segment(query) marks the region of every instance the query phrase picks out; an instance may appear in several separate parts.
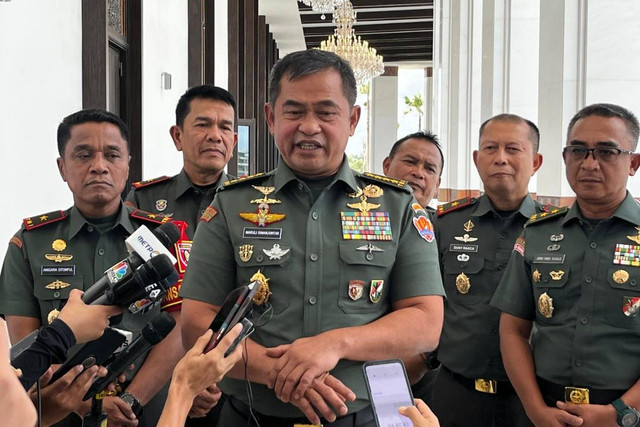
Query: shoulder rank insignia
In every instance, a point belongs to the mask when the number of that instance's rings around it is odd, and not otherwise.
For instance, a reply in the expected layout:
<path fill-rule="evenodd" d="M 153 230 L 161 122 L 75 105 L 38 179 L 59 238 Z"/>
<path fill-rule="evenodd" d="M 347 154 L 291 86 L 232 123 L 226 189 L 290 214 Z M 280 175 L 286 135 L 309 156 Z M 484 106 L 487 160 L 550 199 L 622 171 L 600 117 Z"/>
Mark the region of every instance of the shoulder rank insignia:
<path fill-rule="evenodd" d="M 540 207 L 540 209 L 544 212 L 550 212 L 560 208 L 560 207 L 550 204 L 546 204 Z"/>
<path fill-rule="evenodd" d="M 559 208 L 555 207 L 548 212 L 544 212 L 532 215 L 529 219 L 525 224 L 525 227 L 548 219 L 564 215 L 569 209 L 568 207 L 563 207 Z"/>
<path fill-rule="evenodd" d="M 165 175 L 166 176 L 163 176 L 147 180 L 141 181 L 136 182 L 132 184 L 136 189 L 138 189 L 153 185 L 170 179 L 170 177 Z"/>
<path fill-rule="evenodd" d="M 360 176 L 371 180 L 389 185 L 400 189 L 404 189 L 406 181 L 375 174 L 368 172 L 363 172 Z"/>
<path fill-rule="evenodd" d="M 171 221 L 171 217 L 161 214 L 156 214 L 137 209 L 132 211 L 130 215 L 131 217 L 158 224 L 163 224 L 167 222 Z"/>
<path fill-rule="evenodd" d="M 249 181 L 262 177 L 266 175 L 265 173 L 261 172 L 262 173 L 258 173 L 251 175 L 247 176 L 243 176 L 238 178 L 226 181 L 225 180 L 224 187 L 226 187 L 231 186 L 240 183 Z"/>
<path fill-rule="evenodd" d="M 448 213 L 476 203 L 477 199 L 469 196 L 470 197 L 465 197 L 451 202 L 440 205 L 437 208 L 437 217 L 444 215 Z"/>
<path fill-rule="evenodd" d="M 25 225 L 26 230 L 30 230 L 49 224 L 62 220 L 67 216 L 63 211 L 54 211 L 41 215 L 27 218 L 23 219 L 24 227 Z"/>

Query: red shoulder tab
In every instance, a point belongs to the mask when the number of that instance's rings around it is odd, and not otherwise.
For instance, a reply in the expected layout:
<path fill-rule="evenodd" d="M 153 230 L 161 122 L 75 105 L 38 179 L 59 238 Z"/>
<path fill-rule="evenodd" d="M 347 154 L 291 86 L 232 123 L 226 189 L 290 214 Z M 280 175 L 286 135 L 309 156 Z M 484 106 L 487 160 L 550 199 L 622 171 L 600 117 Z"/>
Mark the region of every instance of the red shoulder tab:
<path fill-rule="evenodd" d="M 136 189 L 138 189 L 153 185 L 154 184 L 168 180 L 171 177 L 164 175 L 166 176 L 163 176 L 152 179 L 141 181 L 136 182 L 132 184 Z"/>
<path fill-rule="evenodd" d="M 147 212 L 142 210 L 137 209 L 132 211 L 130 215 L 131 217 L 158 224 L 163 224 L 167 222 L 171 221 L 171 217 L 161 214 Z"/>
<path fill-rule="evenodd" d="M 23 222 L 27 230 L 31 230 L 39 227 L 59 221 L 65 219 L 66 215 L 64 211 L 53 211 L 48 213 L 36 216 L 23 219 Z"/>
<path fill-rule="evenodd" d="M 440 205 L 437 208 L 437 215 L 438 217 L 450 212 L 454 211 L 473 204 L 477 201 L 477 199 L 469 196 L 469 197 L 462 198 L 451 202 Z"/>

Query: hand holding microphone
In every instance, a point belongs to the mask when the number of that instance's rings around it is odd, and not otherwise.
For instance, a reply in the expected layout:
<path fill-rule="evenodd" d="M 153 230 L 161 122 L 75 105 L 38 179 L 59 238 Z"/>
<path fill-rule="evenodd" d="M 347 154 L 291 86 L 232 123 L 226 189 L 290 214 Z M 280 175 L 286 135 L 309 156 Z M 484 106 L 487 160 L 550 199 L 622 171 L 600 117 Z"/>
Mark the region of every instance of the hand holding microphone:
<path fill-rule="evenodd" d="M 81 298 L 82 292 L 76 289 L 70 292 L 68 300 L 58 317 L 60 320 L 64 321 L 74 334 L 77 343 L 84 343 L 99 338 L 104 332 L 109 323 L 109 318 L 123 312 L 121 307 L 110 305 L 86 305 Z"/>

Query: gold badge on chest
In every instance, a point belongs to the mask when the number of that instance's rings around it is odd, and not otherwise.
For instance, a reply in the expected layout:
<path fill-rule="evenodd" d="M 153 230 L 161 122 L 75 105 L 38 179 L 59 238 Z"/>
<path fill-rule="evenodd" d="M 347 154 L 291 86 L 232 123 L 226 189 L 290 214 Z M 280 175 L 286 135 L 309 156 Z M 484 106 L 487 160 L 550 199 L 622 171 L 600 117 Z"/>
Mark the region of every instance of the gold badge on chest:
<path fill-rule="evenodd" d="M 58 253 L 56 254 L 45 254 L 45 259 L 58 263 L 66 262 L 72 259 L 73 255 Z M 57 252 L 61 252 L 67 248 L 67 245 L 65 241 L 61 239 L 55 239 L 52 243 L 51 248 Z"/>
<path fill-rule="evenodd" d="M 246 244 L 244 244 L 239 246 L 239 256 L 242 262 L 248 262 L 251 258 L 253 251 L 254 245 Z"/>
<path fill-rule="evenodd" d="M 270 292 L 268 281 L 270 280 L 259 270 L 250 278 L 250 282 L 258 282 L 260 287 L 256 292 L 253 298 L 254 304 L 261 305 L 268 302 L 269 298 L 272 294 L 271 290 Z"/>
<path fill-rule="evenodd" d="M 460 273 L 456 278 L 456 287 L 459 293 L 463 294 L 463 295 L 468 293 L 470 289 L 471 283 L 470 285 L 470 280 L 466 274 L 464 273 Z"/>
<path fill-rule="evenodd" d="M 253 204 L 258 204 L 257 212 L 253 213 L 249 212 L 239 212 L 240 217 L 260 227 L 265 227 L 269 224 L 283 220 L 285 218 L 285 214 L 275 213 L 271 212 L 270 204 L 278 204 L 282 201 L 268 197 L 275 189 L 275 187 L 257 186 L 251 186 L 263 194 L 262 198 L 253 199 L 249 202 Z"/>
<path fill-rule="evenodd" d="M 545 291 L 538 299 L 538 309 L 541 315 L 547 318 L 551 318 L 553 314 L 554 307 L 553 306 L 553 300 Z"/>
<path fill-rule="evenodd" d="M 359 198 L 361 202 L 355 203 L 347 203 L 347 206 L 353 209 L 357 209 L 361 212 L 369 212 L 370 210 L 379 208 L 381 204 L 371 203 L 367 202 L 368 198 L 377 198 L 383 196 L 383 191 L 378 185 L 369 184 L 363 189 L 357 188 L 356 192 L 346 194 L 351 198 Z"/>

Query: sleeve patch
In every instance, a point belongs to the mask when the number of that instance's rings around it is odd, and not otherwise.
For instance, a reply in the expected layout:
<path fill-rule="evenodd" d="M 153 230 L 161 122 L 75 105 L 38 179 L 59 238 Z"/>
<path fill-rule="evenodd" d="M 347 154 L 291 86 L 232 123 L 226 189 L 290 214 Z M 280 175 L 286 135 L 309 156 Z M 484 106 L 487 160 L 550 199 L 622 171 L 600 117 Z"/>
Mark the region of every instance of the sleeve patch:
<path fill-rule="evenodd" d="M 433 225 L 427 216 L 423 215 L 418 216 L 413 218 L 413 223 L 420 236 L 426 241 L 430 243 L 434 240 L 435 236 L 434 229 Z"/>
<path fill-rule="evenodd" d="M 168 312 L 176 311 L 181 309 L 182 297 L 179 297 L 179 291 L 182 284 L 182 279 L 175 285 L 168 289 L 162 301 L 161 305 L 161 309 Z"/>
<path fill-rule="evenodd" d="M 208 206 L 203 213 L 200 219 L 200 221 L 209 222 L 217 215 L 218 211 L 212 206 Z"/>
<path fill-rule="evenodd" d="M 18 237 L 17 236 L 13 236 L 10 240 L 10 244 L 11 243 L 15 244 L 18 248 L 22 248 L 23 244 L 22 240 Z"/>
<path fill-rule="evenodd" d="M 525 246 L 525 240 L 523 236 L 520 236 L 516 239 L 513 250 L 514 252 L 518 252 L 521 256 L 524 256 Z"/>

